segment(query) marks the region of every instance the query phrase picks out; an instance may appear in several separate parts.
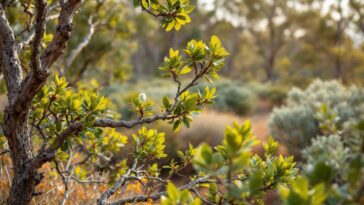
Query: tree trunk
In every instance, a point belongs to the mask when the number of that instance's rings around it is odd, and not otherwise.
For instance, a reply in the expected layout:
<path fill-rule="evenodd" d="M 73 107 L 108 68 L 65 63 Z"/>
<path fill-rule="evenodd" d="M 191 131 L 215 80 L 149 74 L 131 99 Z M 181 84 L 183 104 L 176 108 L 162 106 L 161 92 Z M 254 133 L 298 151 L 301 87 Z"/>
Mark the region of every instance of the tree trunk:
<path fill-rule="evenodd" d="M 335 77 L 338 79 L 342 79 L 343 77 L 342 67 L 341 62 L 341 57 L 338 55 L 337 54 L 335 61 Z"/>
<path fill-rule="evenodd" d="M 264 67 L 266 75 L 266 81 L 274 81 L 277 77 L 275 71 L 276 54 L 275 52 L 271 52 L 266 60 L 265 66 Z"/>
<path fill-rule="evenodd" d="M 35 188 L 35 172 L 31 170 L 15 170 L 17 168 L 14 168 L 15 173 L 14 177 L 12 181 L 12 184 L 9 196 L 8 197 L 7 203 L 10 205 L 26 205 L 30 204 Z"/>
<path fill-rule="evenodd" d="M 23 78 L 22 68 L 20 62 L 18 52 L 19 47 L 12 28 L 5 14 L 6 5 L 0 6 L 0 55 L 3 60 L 1 64 L 2 71 L 6 82 L 8 101 L 8 105 L 4 112 L 4 122 L 2 126 L 3 131 L 9 145 L 13 168 L 13 177 L 10 192 L 7 201 L 8 205 L 26 205 L 30 204 L 36 185 L 42 180 L 42 175 L 37 172 L 41 165 L 53 158 L 54 154 L 47 156 L 47 153 L 39 153 L 36 158 L 33 157 L 32 138 L 28 124 L 28 115 L 32 100 L 36 94 L 42 87 L 46 81 L 49 74 L 49 69 L 54 62 L 61 56 L 71 35 L 73 27 L 72 22 L 74 14 L 81 0 L 70 0 L 61 4 L 61 9 L 59 13 L 57 28 L 49 45 L 41 52 L 41 45 L 46 23 L 47 4 L 45 0 L 37 0 L 35 3 L 36 11 L 34 28 L 35 34 L 30 44 L 32 52 L 30 62 L 31 72 Z"/>
<path fill-rule="evenodd" d="M 339 79 L 342 79 L 343 73 L 342 63 L 341 52 L 342 45 L 343 41 L 342 42 L 345 29 L 346 26 L 345 25 L 343 14 L 342 6 L 340 1 L 338 1 L 338 10 L 340 17 L 340 18 L 337 22 L 336 28 L 335 43 L 335 47 L 338 48 L 339 48 L 339 52 L 335 54 L 335 77 Z"/>
<path fill-rule="evenodd" d="M 222 74 L 226 75 L 227 76 L 231 75 L 231 73 L 234 69 L 234 61 L 236 57 L 239 53 L 238 54 L 239 46 L 239 39 L 238 35 L 234 35 L 234 39 L 232 41 L 232 48 L 230 50 L 230 54 L 226 61 L 226 65 L 224 69 L 222 70 Z"/>
<path fill-rule="evenodd" d="M 7 203 L 13 205 L 25 205 L 30 203 L 35 189 L 36 183 L 35 179 L 37 174 L 37 169 L 32 166 L 33 155 L 32 150 L 32 144 L 30 135 L 27 124 L 28 113 L 26 109 L 19 113 L 13 113 L 11 108 L 7 107 L 4 114 L 4 121 L 3 128 L 4 134 L 8 141 L 9 147 L 11 151 L 11 156 L 13 164 L 13 177 L 11 189 L 8 198 Z"/>
<path fill-rule="evenodd" d="M 271 66 L 267 66 L 265 67 L 266 77 L 266 81 L 273 81 L 275 79 L 274 68 Z"/>

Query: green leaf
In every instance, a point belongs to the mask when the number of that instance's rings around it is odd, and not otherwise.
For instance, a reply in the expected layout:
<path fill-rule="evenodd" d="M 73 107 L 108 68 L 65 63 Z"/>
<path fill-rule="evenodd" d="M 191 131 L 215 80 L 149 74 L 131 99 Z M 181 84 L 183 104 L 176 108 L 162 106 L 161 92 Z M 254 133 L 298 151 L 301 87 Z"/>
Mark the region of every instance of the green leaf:
<path fill-rule="evenodd" d="M 177 188 L 178 187 L 175 187 L 172 183 L 168 183 L 167 186 L 167 192 L 170 199 L 173 200 L 177 201 L 177 200 L 179 196 L 179 192 Z"/>
<path fill-rule="evenodd" d="M 327 192 L 324 184 L 323 183 L 316 185 L 314 188 L 314 192 L 312 198 L 312 205 L 322 205 L 324 204 L 327 197 Z"/>
<path fill-rule="evenodd" d="M 145 9 L 149 9 L 150 4 L 150 0 L 142 0 L 142 5 Z"/>
<path fill-rule="evenodd" d="M 170 8 L 170 10 L 174 10 L 175 9 L 181 5 L 181 2 L 180 1 L 176 1 Z"/>
<path fill-rule="evenodd" d="M 204 76 L 205 79 L 211 84 L 213 84 L 213 80 L 207 76 Z"/>
<path fill-rule="evenodd" d="M 192 69 L 190 67 L 186 66 L 185 67 L 184 66 L 180 72 L 178 73 L 181 74 L 181 75 L 190 73 Z"/>
<path fill-rule="evenodd" d="M 182 123 L 186 126 L 185 127 L 189 128 L 190 126 L 190 119 L 189 119 L 186 117 L 184 117 L 182 121 L 184 122 Z"/>
<path fill-rule="evenodd" d="M 61 148 L 61 150 L 65 152 L 66 151 L 68 150 L 69 146 L 69 144 L 67 140 L 66 140 L 62 143 Z"/>
<path fill-rule="evenodd" d="M 260 190 L 263 186 L 263 171 L 261 170 L 256 170 L 258 171 L 254 172 L 252 176 L 250 177 L 249 184 L 250 191 L 253 196 L 259 193 Z"/>
<path fill-rule="evenodd" d="M 181 120 L 176 120 L 174 123 L 173 128 L 174 132 L 178 132 L 180 130 L 181 126 Z"/>
<path fill-rule="evenodd" d="M 164 108 L 169 109 L 171 106 L 170 102 L 168 97 L 165 96 L 163 99 L 163 104 Z"/>

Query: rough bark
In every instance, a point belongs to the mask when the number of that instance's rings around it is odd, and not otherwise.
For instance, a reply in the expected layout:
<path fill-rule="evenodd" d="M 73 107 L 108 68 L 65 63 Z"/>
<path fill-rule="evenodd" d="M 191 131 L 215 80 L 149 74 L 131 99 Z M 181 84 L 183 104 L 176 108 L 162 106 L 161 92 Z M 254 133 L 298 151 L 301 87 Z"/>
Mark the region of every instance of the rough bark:
<path fill-rule="evenodd" d="M 8 200 L 8 204 L 29 204 L 32 196 L 35 184 L 35 179 L 36 172 L 32 171 L 31 166 L 31 161 L 33 157 L 31 139 L 28 131 L 27 122 L 28 112 L 24 110 L 20 112 L 16 112 L 14 108 L 21 84 L 21 71 L 22 71 L 17 54 L 17 44 L 14 35 L 8 22 L 5 16 L 4 10 L 0 9 L 0 30 L 2 58 L 4 59 L 2 66 L 7 86 L 9 104 L 6 108 L 4 114 L 3 132 L 7 139 L 13 164 L 13 172 L 14 176 L 12 182 L 12 186 Z"/>
<path fill-rule="evenodd" d="M 33 195 L 36 183 L 35 179 L 37 174 L 37 170 L 32 165 L 32 161 L 33 157 L 31 140 L 28 129 L 27 121 L 28 113 L 26 112 L 18 113 L 14 113 L 7 107 L 5 111 L 5 115 L 3 128 L 5 136 L 7 137 L 13 164 L 13 177 L 12 184 L 10 192 L 8 199 L 8 204 L 13 204 L 17 205 L 24 204 L 29 204 Z"/>
<path fill-rule="evenodd" d="M 37 0 L 35 3 L 36 8 L 35 29 L 35 34 L 32 40 L 31 50 L 32 50 L 30 65 L 32 69 L 26 78 L 22 80 L 22 69 L 18 57 L 18 44 L 15 39 L 13 31 L 6 17 L 5 13 L 4 4 L 0 6 L 0 55 L 3 60 L 1 66 L 7 86 L 8 104 L 4 112 L 4 121 L 2 128 L 10 149 L 10 153 L 13 165 L 13 175 L 12 184 L 7 203 L 13 205 L 22 205 L 30 204 L 32 198 L 37 184 L 41 181 L 42 176 L 36 172 L 40 166 L 47 161 L 35 159 L 33 155 L 32 140 L 28 125 L 28 115 L 31 102 L 34 97 L 44 84 L 49 74 L 49 69 L 62 53 L 69 38 L 72 30 L 72 18 L 81 0 L 70 0 L 66 2 L 62 2 L 58 26 L 52 41 L 41 55 L 41 44 L 45 27 L 47 8 L 45 0 Z M 43 158 L 49 160 L 53 156 L 48 156 Z"/>

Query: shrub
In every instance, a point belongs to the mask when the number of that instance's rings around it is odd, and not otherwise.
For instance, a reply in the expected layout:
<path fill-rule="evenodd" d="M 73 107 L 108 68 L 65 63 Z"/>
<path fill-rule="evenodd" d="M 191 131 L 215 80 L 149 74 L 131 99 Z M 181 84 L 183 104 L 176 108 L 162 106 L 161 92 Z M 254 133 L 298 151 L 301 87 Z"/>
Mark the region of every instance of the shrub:
<path fill-rule="evenodd" d="M 282 188 L 281 193 L 285 205 L 295 205 L 300 204 L 304 205 L 325 204 L 331 205 L 342 204 L 364 204 L 364 198 L 363 192 L 364 188 L 364 157 L 363 153 L 364 141 L 364 121 L 350 121 L 352 133 L 358 134 L 359 138 L 356 136 L 349 136 L 357 140 L 358 144 L 349 144 L 345 143 L 346 139 L 342 137 L 343 130 L 338 129 L 331 135 L 318 137 L 312 140 L 312 144 L 302 151 L 302 155 L 306 162 L 302 165 L 304 168 L 302 172 L 303 176 L 291 184 L 290 189 Z M 335 127 L 334 125 L 329 127 Z"/>
<path fill-rule="evenodd" d="M 344 171 L 347 167 L 347 161 L 351 156 L 350 149 L 344 146 L 344 143 L 339 135 L 332 135 L 328 136 L 320 136 L 317 138 L 312 140 L 311 146 L 305 148 L 302 152 L 303 157 L 306 161 L 305 167 L 308 171 L 313 168 L 311 167 L 321 161 L 324 161 L 328 165 L 334 169 L 338 173 L 344 173 Z"/>
<path fill-rule="evenodd" d="M 306 145 L 310 142 L 311 136 L 315 136 L 318 130 L 314 117 L 314 112 L 306 107 L 300 106 L 292 108 L 285 108 L 275 109 L 272 114 L 270 118 L 269 123 L 270 131 L 273 137 L 282 142 L 286 144 L 290 152 L 297 154 Z"/>
<path fill-rule="evenodd" d="M 288 146 L 289 151 L 297 156 L 299 155 L 299 150 L 309 145 L 312 138 L 318 136 L 324 132 L 323 127 L 320 127 L 320 120 L 317 115 L 322 105 L 327 106 L 336 117 L 338 120 L 335 125 L 340 128 L 345 126 L 349 119 L 354 120 L 359 120 L 363 112 L 362 106 L 364 105 L 364 90 L 354 86 L 347 88 L 338 82 L 334 81 L 324 82 L 320 80 L 316 80 L 304 90 L 298 88 L 294 88 L 287 94 L 287 105 L 283 107 L 275 109 L 272 114 L 269 121 L 269 125 L 272 136 L 275 138 L 285 142 Z"/>
<path fill-rule="evenodd" d="M 248 86 L 259 98 L 260 99 L 264 101 L 268 101 L 272 106 L 275 106 L 282 105 L 286 99 L 287 95 L 288 88 L 284 86 L 279 85 L 275 85 L 258 83 L 249 83 Z"/>
<path fill-rule="evenodd" d="M 256 107 L 256 102 L 257 98 L 255 92 L 247 85 L 240 83 L 236 81 L 226 80 L 222 80 L 215 83 L 218 94 L 217 98 L 215 100 L 215 104 L 212 106 L 215 110 L 223 112 L 229 112 L 234 113 L 240 115 L 245 115 L 250 113 L 254 111 Z M 197 89 L 203 89 L 207 84 L 207 83 L 199 85 Z"/>
<path fill-rule="evenodd" d="M 229 112 L 233 112 L 237 114 L 243 115 L 251 113 L 254 110 L 255 106 L 256 98 L 254 94 L 248 89 L 242 86 L 235 85 L 231 83 L 225 83 L 217 85 L 217 89 L 220 94 L 216 101 L 216 106 L 218 110 L 223 111 Z"/>
<path fill-rule="evenodd" d="M 290 189 L 282 189 L 281 192 L 284 204 L 291 205 L 303 204 L 307 205 L 322 204 L 334 205 L 335 204 L 364 204 L 364 157 L 363 153 L 364 149 L 364 121 L 352 116 L 343 121 L 338 115 L 339 111 L 331 109 L 327 104 L 322 104 L 316 111 L 314 115 L 319 132 L 312 140 L 311 144 L 303 149 L 302 154 L 304 161 L 302 165 L 303 169 L 302 173 L 303 177 L 297 180 L 292 183 Z M 360 96 L 353 97 L 359 99 Z"/>
<path fill-rule="evenodd" d="M 287 96 L 287 89 L 283 87 L 269 87 L 266 93 L 266 99 L 272 103 L 272 105 L 282 105 L 284 102 Z"/>

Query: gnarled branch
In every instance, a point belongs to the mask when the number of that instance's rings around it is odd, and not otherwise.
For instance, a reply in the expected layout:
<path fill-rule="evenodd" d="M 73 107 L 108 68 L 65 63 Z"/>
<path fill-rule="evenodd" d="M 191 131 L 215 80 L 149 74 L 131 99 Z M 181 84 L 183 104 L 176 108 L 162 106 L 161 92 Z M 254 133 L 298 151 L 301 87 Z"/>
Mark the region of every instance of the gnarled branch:
<path fill-rule="evenodd" d="M 156 200 L 160 198 L 162 196 L 167 194 L 166 190 L 162 192 L 157 193 L 150 195 L 143 195 L 135 196 L 130 198 L 124 199 L 110 203 L 108 203 L 105 205 L 123 205 L 129 203 L 144 202 L 150 200 L 148 199 Z M 207 177 L 201 177 L 203 178 L 198 178 L 192 181 L 187 184 L 180 187 L 178 188 L 181 190 L 187 190 L 185 189 L 191 190 L 195 189 L 196 186 L 200 184 L 207 183 L 211 182 L 212 180 Z M 104 205 L 104 204 L 100 204 L 100 205 Z"/>
<path fill-rule="evenodd" d="M 19 43 L 18 48 L 20 50 L 21 50 L 28 46 L 31 42 L 35 35 L 35 28 L 33 25 L 33 27 L 29 29 L 28 35 Z M 49 15 L 52 11 L 60 7 L 61 6 L 57 3 L 51 5 L 47 8 L 46 17 L 46 22 L 51 21 L 49 20 L 53 20 L 59 17 L 57 16 L 59 15 Z"/>
<path fill-rule="evenodd" d="M 32 39 L 32 43 L 31 50 L 32 50 L 31 57 L 31 61 L 30 66 L 34 73 L 37 74 L 41 74 L 42 69 L 41 65 L 40 60 L 41 45 L 45 30 L 46 19 L 47 9 L 47 2 L 44 0 L 36 0 L 35 5 L 37 13 L 36 12 L 35 27 L 35 35 L 33 41 Z"/>
<path fill-rule="evenodd" d="M 79 4 L 81 3 L 81 0 L 69 0 L 66 2 L 60 3 L 62 8 L 58 19 L 59 22 L 57 28 L 56 32 L 53 39 L 47 48 L 46 48 L 41 57 L 42 66 L 44 66 L 44 68 L 48 68 L 58 59 L 60 55 L 62 55 L 67 42 L 69 40 L 73 26 L 72 21 L 73 23 L 73 17 Z"/>
<path fill-rule="evenodd" d="M 22 70 L 20 64 L 18 57 L 17 48 L 17 44 L 15 38 L 14 33 L 9 23 L 7 17 L 6 19 L 5 11 L 0 4 L 0 36 L 1 44 L 0 42 L 2 59 L 7 59 L 2 62 L 3 72 L 7 87 L 9 103 L 10 106 L 14 105 L 16 100 L 21 83 Z"/>
<path fill-rule="evenodd" d="M 57 28 L 52 41 L 41 55 L 40 60 L 41 72 L 36 73 L 32 70 L 22 83 L 19 95 L 17 95 L 16 104 L 15 102 L 17 112 L 29 106 L 31 101 L 35 95 L 41 88 L 44 84 L 46 80 L 49 75 L 49 70 L 51 66 L 59 57 L 64 51 L 66 44 L 70 38 L 71 32 L 73 28 L 72 21 L 73 23 L 73 17 L 79 4 L 80 4 L 81 0 L 70 0 L 61 4 L 61 10 L 59 15 Z"/>

